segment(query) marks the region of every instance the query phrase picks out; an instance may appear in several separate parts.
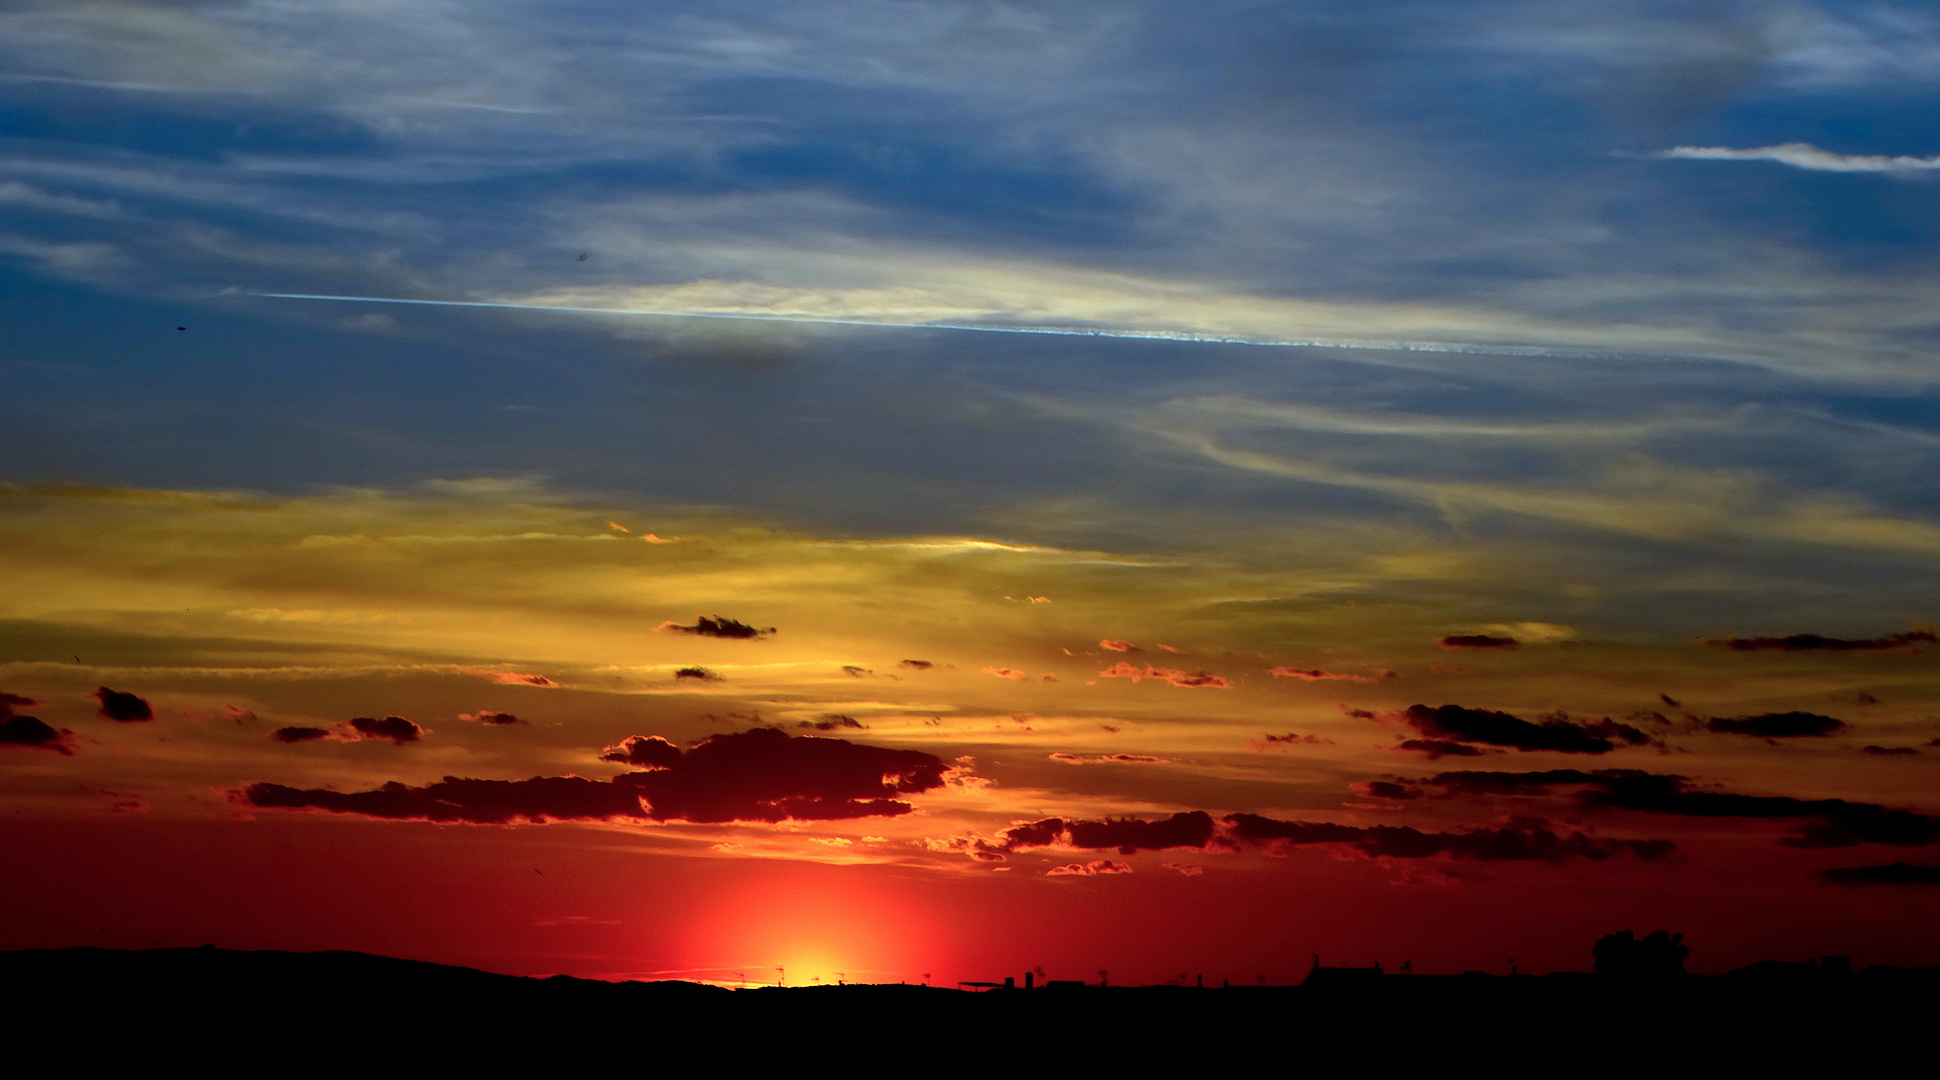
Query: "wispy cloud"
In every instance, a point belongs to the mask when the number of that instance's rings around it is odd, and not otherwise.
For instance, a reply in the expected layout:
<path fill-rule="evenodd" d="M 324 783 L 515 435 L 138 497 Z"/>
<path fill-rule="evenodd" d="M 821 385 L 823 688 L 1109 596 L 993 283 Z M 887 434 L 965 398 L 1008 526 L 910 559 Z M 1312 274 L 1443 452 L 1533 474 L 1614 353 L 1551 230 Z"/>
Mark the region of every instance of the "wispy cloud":
<path fill-rule="evenodd" d="M 1901 174 L 1940 169 L 1940 155 L 1928 157 L 1841 154 L 1821 149 L 1806 143 L 1794 142 L 1763 147 L 1747 148 L 1679 146 L 1654 155 L 1661 158 L 1678 159 L 1743 161 L 1769 161 L 1811 171 L 1888 173 Z"/>

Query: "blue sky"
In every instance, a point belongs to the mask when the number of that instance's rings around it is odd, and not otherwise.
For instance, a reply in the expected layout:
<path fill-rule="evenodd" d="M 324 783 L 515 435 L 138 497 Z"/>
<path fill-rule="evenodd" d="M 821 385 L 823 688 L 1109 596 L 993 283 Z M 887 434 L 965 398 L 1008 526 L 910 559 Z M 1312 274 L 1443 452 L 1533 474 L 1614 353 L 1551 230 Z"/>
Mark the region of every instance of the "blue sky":
<path fill-rule="evenodd" d="M 1458 542 L 1553 543 L 1590 563 L 1639 559 L 1663 576 L 1724 562 L 1781 580 L 1868 581 L 1927 552 L 1928 540 L 1805 537 L 1776 523 L 1815 513 L 1930 528 L 1938 420 L 1932 373 L 1935 82 L 1940 80 L 1940 20 L 1916 4 L 1217 4 L 367 4 L 322 8 L 245 4 L 29 3 L 0 16 L 5 152 L 0 171 L 7 340 L 0 348 L 9 480 L 295 492 L 479 477 L 533 477 L 555 490 L 729 508 L 764 520 L 849 533 L 978 532 L 1104 547 L 1182 548 L 1295 522 L 1421 530 Z M 1365 344 L 1366 348 L 1247 346 L 786 322 L 828 316 L 871 321 L 1065 325 Z M 779 322 L 423 308 L 253 298 L 249 291 L 472 300 L 781 316 Z M 1665 524 L 1723 498 L 1731 508 L 1708 525 Z M 1397 339 L 1460 351 L 1383 350 Z"/>

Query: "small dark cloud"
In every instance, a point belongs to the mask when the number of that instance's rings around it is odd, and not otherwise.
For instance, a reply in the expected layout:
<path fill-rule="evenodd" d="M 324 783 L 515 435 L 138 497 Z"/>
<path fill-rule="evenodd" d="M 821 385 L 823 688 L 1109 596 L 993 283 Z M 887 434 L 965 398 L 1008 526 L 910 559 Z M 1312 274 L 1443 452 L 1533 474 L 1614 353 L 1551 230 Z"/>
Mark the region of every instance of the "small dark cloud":
<path fill-rule="evenodd" d="M 1862 752 L 1870 755 L 1883 756 L 1912 756 L 1921 753 L 1918 749 L 1909 746 L 1887 747 L 1875 745 L 1868 745 L 1863 748 Z"/>
<path fill-rule="evenodd" d="M 1673 842 L 1662 840 L 1623 840 L 1592 838 L 1579 832 L 1559 833 L 1539 819 L 1523 819 L 1508 827 L 1461 832 L 1425 832 L 1406 826 L 1353 826 L 1319 822 L 1284 821 L 1245 813 L 1230 815 L 1225 820 L 1239 839 L 1267 846 L 1342 845 L 1374 857 L 1410 859 L 1442 856 L 1483 861 L 1531 861 L 1560 862 L 1581 858 L 1601 861 L 1624 853 L 1646 860 L 1662 859 L 1675 849 Z"/>
<path fill-rule="evenodd" d="M 698 616 L 696 624 L 690 626 L 677 624 L 670 620 L 655 627 L 656 631 L 729 639 L 755 639 L 776 633 L 776 627 L 758 628 L 734 619 L 717 616 Z"/>
<path fill-rule="evenodd" d="M 1806 633 L 1780 637 L 1754 637 L 1707 640 L 1707 644 L 1739 651 L 1879 651 L 1922 643 L 1940 643 L 1940 638 L 1930 631 L 1914 631 L 1868 639 L 1841 639 Z"/>
<path fill-rule="evenodd" d="M 526 722 L 514 714 L 490 710 L 481 710 L 477 712 L 458 714 L 458 719 L 493 726 L 505 726 L 521 724 Z"/>
<path fill-rule="evenodd" d="M 1573 721 L 1560 712 L 1533 723 L 1504 712 L 1451 705 L 1433 707 L 1418 704 L 1411 706 L 1398 718 L 1430 739 L 1508 747 L 1524 751 L 1550 751 L 1566 753 L 1603 754 L 1615 749 L 1618 741 L 1634 745 L 1649 743 L 1650 737 L 1640 729 L 1605 718 L 1591 721 Z M 1445 749 L 1433 752 L 1448 753 Z"/>
<path fill-rule="evenodd" d="M 1005 853 L 1022 849 L 1053 846 L 1096 849 L 1116 849 L 1120 854 L 1129 855 L 1141 850 L 1184 848 L 1204 849 L 1214 839 L 1215 823 L 1211 816 L 1203 811 L 1191 811 L 1152 821 L 1132 818 L 1109 818 L 1099 821 L 1049 818 L 1005 830 L 998 845 L 978 843 L 978 850 L 986 854 Z"/>
<path fill-rule="evenodd" d="M 74 754 L 78 740 L 71 730 L 54 728 L 35 717 L 15 715 L 0 715 L 0 746 L 45 749 L 70 757 Z M 17 699 L 8 705 L 31 703 L 26 699 Z"/>
<path fill-rule="evenodd" d="M 798 728 L 825 731 L 844 729 L 866 730 L 865 726 L 854 718 L 846 715 L 828 714 L 815 721 L 802 721 L 797 724 Z"/>
<path fill-rule="evenodd" d="M 694 679 L 704 681 L 724 681 L 724 677 L 713 671 L 704 667 L 691 666 L 678 669 L 674 674 L 675 679 Z"/>
<path fill-rule="evenodd" d="M 349 721 L 349 727 L 361 737 L 367 739 L 386 739 L 400 745 L 409 742 L 419 741 L 429 730 L 405 718 L 397 716 L 388 716 L 381 719 L 365 717 L 355 718 Z"/>
<path fill-rule="evenodd" d="M 1397 782 L 1376 780 L 1363 782 L 1352 786 L 1360 793 L 1368 797 L 1392 800 L 1410 800 L 1422 797 L 1423 791 Z"/>
<path fill-rule="evenodd" d="M 1844 729 L 1847 725 L 1842 721 L 1826 716 L 1804 712 L 1785 712 L 1733 718 L 1712 718 L 1706 722 L 1706 728 L 1714 732 L 1771 738 L 1825 737 Z"/>
<path fill-rule="evenodd" d="M 905 659 L 900 662 L 899 667 L 920 671 L 924 671 L 929 670 L 934 667 L 933 662 L 923 660 Z"/>
<path fill-rule="evenodd" d="M 1479 634 L 1445 636 L 1439 640 L 1439 647 L 1448 650 L 1462 649 L 1507 650 L 1519 648 L 1520 642 L 1512 637 L 1495 636 Z"/>
<path fill-rule="evenodd" d="M 567 775 L 514 781 L 449 778 L 419 788 L 393 782 L 371 791 L 349 793 L 258 783 L 231 793 L 236 802 L 263 808 L 317 809 L 379 818 L 498 824 L 525 821 L 642 819 L 721 823 L 735 821 L 834 820 L 907 814 L 914 808 L 899 797 L 942 787 L 946 765 L 929 753 L 868 746 L 835 739 L 790 736 L 772 728 L 704 738 L 685 751 L 656 736 L 636 736 L 609 750 L 603 759 L 653 766 L 602 782 Z"/>
<path fill-rule="evenodd" d="M 1883 885 L 1914 886 L 1940 886 L 1940 866 L 1918 865 L 1900 861 L 1891 864 L 1829 869 L 1817 875 L 1830 884 L 1848 886 Z"/>
<path fill-rule="evenodd" d="M 99 716 L 119 722 L 141 722 L 155 720 L 155 715 L 151 703 L 137 694 L 121 692 L 101 686 L 91 696 L 100 702 Z"/>
<path fill-rule="evenodd" d="M 275 741 L 288 744 L 319 740 L 328 738 L 333 734 L 329 729 L 318 727 L 296 726 L 287 726 L 278 729 L 271 733 L 270 738 Z"/>
<path fill-rule="evenodd" d="M 852 677 L 861 678 L 873 675 L 873 670 L 854 665 L 844 665 L 840 668 L 844 673 Z"/>
<path fill-rule="evenodd" d="M 0 717 L 12 715 L 12 710 L 17 707 L 32 708 L 46 703 L 30 697 L 0 691 Z"/>

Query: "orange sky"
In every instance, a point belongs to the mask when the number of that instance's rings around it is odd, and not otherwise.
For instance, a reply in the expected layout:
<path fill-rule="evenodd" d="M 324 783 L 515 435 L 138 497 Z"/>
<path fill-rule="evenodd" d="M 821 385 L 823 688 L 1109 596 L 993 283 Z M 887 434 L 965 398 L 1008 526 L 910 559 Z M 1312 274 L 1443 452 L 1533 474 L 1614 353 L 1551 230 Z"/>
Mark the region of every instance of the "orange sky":
<path fill-rule="evenodd" d="M 1776 644 L 1687 637 L 1604 636 L 1559 622 L 1468 617 L 1436 602 L 1434 583 L 1487 576 L 1489 559 L 1366 551 L 1274 566 L 1187 552 L 1086 551 L 935 536 L 847 539 L 738 523 L 715 513 L 588 504 L 537 490 L 477 486 L 284 498 L 98 489 L 10 489 L 4 534 L 11 644 L 0 685 L 48 734 L 14 726 L 0 757 L 6 878 L 4 944 L 359 949 L 519 972 L 756 981 L 978 979 L 1042 967 L 1052 978 L 1292 980 L 1312 957 L 1434 970 L 1584 968 L 1594 937 L 1625 926 L 1686 932 L 1698 971 L 1827 951 L 1904 964 L 1940 959 L 1918 890 L 1838 883 L 1818 872 L 1917 861 L 1940 832 L 1924 811 L 1935 683 L 1927 636 Z M 1413 603 L 1332 602 L 1348 585 L 1362 595 L 1399 581 L 1425 593 Z M 538 784 L 453 788 L 447 777 L 493 781 L 572 776 L 570 798 Z M 1292 605 L 1247 605 L 1243 596 L 1318 597 Z"/>

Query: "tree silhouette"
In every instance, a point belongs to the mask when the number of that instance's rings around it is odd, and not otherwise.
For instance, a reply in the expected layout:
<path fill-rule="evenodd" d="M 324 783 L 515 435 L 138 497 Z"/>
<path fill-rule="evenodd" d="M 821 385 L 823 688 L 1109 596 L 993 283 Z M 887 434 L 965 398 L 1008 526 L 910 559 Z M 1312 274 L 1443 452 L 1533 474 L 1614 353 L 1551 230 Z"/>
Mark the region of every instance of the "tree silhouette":
<path fill-rule="evenodd" d="M 1689 954 L 1689 947 L 1682 944 L 1684 935 L 1658 930 L 1639 940 L 1632 931 L 1625 930 L 1602 937 L 1593 949 L 1596 974 L 1632 978 L 1660 978 L 1685 975 L 1684 960 Z"/>

